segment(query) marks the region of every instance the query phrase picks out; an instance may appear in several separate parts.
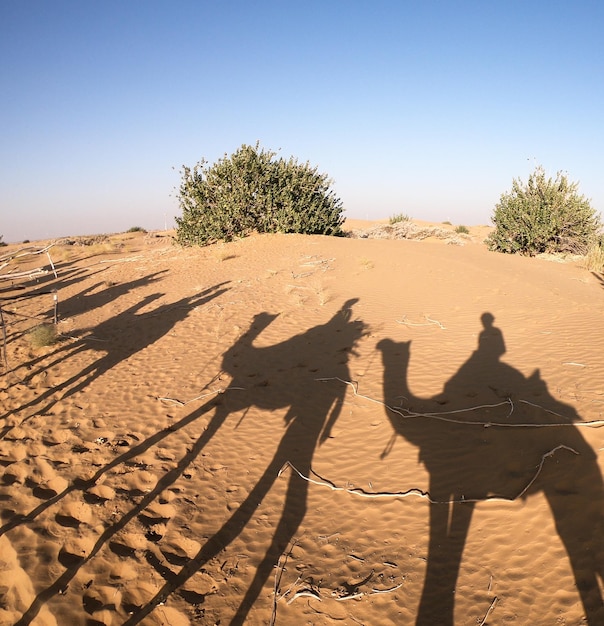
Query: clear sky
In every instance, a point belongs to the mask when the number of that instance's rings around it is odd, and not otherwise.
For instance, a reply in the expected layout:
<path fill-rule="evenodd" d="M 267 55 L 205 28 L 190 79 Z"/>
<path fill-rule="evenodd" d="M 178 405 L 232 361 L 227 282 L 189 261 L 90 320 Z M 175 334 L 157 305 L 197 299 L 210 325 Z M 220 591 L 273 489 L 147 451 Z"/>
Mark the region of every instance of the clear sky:
<path fill-rule="evenodd" d="M 404 212 L 415 218 L 469 225 L 489 223 L 495 203 L 516 176 L 524 180 L 538 163 L 551 174 L 564 169 L 600 213 L 604 211 L 604 2 L 543 0 L 316 0 L 294 1 L 165 0 L 1 0 L 0 5 L 0 233 L 6 241 L 122 231 L 136 225 L 155 230 L 172 226 L 179 211 L 175 195 L 181 165 L 193 165 L 203 157 L 211 162 L 245 144 L 255 143 L 310 163 L 329 175 L 349 217 L 378 219 Z"/>

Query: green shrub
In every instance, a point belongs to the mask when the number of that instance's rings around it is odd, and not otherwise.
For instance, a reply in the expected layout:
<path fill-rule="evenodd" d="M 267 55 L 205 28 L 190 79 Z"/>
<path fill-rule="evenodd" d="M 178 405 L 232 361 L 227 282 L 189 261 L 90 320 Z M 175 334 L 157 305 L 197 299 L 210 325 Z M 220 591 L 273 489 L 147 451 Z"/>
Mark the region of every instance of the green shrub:
<path fill-rule="evenodd" d="M 459 234 L 469 234 L 470 231 L 469 230 L 465 225 L 459 225 L 455 228 L 455 232 Z"/>
<path fill-rule="evenodd" d="M 511 192 L 503 193 L 492 217 L 495 229 L 486 240 L 489 249 L 507 253 L 518 253 L 532 256 L 543 252 L 584 254 L 596 237 L 601 225 L 599 217 L 587 199 L 578 193 L 578 184 L 569 182 L 565 174 L 558 172 L 555 180 L 547 177 L 543 168 L 539 165 L 530 176 L 527 183 L 523 184 L 519 179 L 514 179 Z"/>
<path fill-rule="evenodd" d="M 148 232 L 142 227 L 138 226 L 134 226 L 132 227 L 131 227 L 125 232 L 130 233 L 134 233 L 139 232 L 144 233 Z"/>
<path fill-rule="evenodd" d="M 258 142 L 254 147 L 243 144 L 232 156 L 225 156 L 210 166 L 204 159 L 192 168 L 184 167 L 178 198 L 183 217 L 176 217 L 177 228 L 176 241 L 184 245 L 206 245 L 220 240 L 227 241 L 255 232 L 270 233 L 274 232 L 337 235 L 342 235 L 343 209 L 341 201 L 330 188 L 332 180 L 307 163 L 301 165 L 294 157 L 276 159 L 276 153 L 260 149 Z"/>
<path fill-rule="evenodd" d="M 389 220 L 389 224 L 392 225 L 398 223 L 410 221 L 411 219 L 409 215 L 402 213 L 398 213 L 400 214 L 395 214 L 390 217 Z"/>

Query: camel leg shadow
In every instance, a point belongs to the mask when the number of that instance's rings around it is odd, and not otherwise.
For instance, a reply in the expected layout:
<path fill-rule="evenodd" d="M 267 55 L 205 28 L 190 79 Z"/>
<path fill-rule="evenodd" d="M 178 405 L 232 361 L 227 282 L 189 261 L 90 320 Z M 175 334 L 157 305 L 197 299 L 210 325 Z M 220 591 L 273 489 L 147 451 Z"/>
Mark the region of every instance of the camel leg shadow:
<path fill-rule="evenodd" d="M 431 494 L 439 500 L 430 504 L 430 523 L 428 557 L 424 585 L 416 622 L 416 626 L 433 626 L 437 624 L 444 626 L 454 626 L 454 616 L 455 592 L 463 552 L 474 508 L 474 503 L 447 502 L 439 499 L 438 488 L 431 487 Z"/>

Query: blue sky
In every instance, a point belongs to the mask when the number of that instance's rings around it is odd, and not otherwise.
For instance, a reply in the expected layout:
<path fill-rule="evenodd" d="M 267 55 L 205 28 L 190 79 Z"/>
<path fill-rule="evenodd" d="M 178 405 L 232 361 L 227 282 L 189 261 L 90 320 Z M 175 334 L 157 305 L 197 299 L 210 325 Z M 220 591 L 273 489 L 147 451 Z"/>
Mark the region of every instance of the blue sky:
<path fill-rule="evenodd" d="M 179 168 L 206 158 L 211 162 L 245 144 L 255 143 L 310 163 L 331 176 L 349 217 L 377 219 L 403 212 L 415 218 L 469 225 L 490 223 L 493 207 L 515 177 L 525 179 L 538 163 L 552 175 L 564 169 L 598 210 L 604 213 L 604 3 L 598 1 L 390 0 L 220 1 L 65 1 L 1 0 L 0 5 L 0 132 L 0 233 L 6 241 L 120 231 L 136 225 L 158 230 L 180 213 L 173 189 L 179 185 Z"/>

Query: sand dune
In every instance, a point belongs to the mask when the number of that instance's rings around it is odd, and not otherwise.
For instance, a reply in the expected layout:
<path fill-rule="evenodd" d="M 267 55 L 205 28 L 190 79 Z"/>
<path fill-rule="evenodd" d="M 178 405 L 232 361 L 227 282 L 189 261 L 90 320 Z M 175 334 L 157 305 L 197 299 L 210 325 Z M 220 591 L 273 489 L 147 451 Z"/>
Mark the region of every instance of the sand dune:
<path fill-rule="evenodd" d="M 266 235 L 200 249 L 177 249 L 168 236 L 120 235 L 89 246 L 61 245 L 51 251 L 59 273 L 26 283 L 26 292 L 58 290 L 60 342 L 34 349 L 25 331 L 53 312 L 52 294 L 3 302 L 8 344 L 0 378 L 0 477 L 1 545 L 0 624 L 369 624 L 603 624 L 604 523 L 603 450 L 604 374 L 604 292 L 602 280 L 576 263 L 501 255 L 485 250 L 483 227 L 462 238 L 430 236 L 422 240 Z M 16 294 L 5 280 L 0 297 Z"/>

